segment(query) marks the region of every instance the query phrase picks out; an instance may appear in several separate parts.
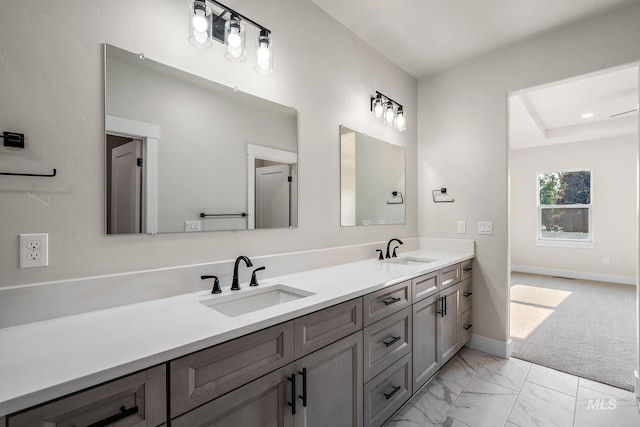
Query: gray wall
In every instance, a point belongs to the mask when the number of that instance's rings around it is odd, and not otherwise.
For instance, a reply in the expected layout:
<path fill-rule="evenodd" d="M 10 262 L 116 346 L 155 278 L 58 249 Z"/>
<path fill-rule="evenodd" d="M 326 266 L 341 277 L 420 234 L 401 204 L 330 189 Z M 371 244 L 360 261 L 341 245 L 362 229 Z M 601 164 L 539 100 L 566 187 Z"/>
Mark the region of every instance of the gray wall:
<path fill-rule="evenodd" d="M 0 286 L 28 283 L 232 259 L 241 254 L 249 256 L 371 242 L 417 235 L 417 172 L 415 162 L 409 162 L 407 172 L 407 224 L 402 226 L 340 228 L 340 160 L 339 125 L 345 125 L 407 148 L 407 159 L 415 159 L 417 132 L 417 82 L 307 0 L 230 0 L 227 4 L 272 30 L 275 48 L 274 74 L 262 77 L 253 71 L 253 54 L 250 50 L 246 64 L 232 64 L 223 57 L 223 46 L 217 43 L 209 50 L 196 49 L 188 43 L 187 2 L 172 0 L 114 0 L 47 2 L 35 1 L 3 2 L 0 18 L 0 94 L 0 129 L 27 133 L 27 149 L 19 153 L 0 148 L 0 170 L 45 171 L 58 167 L 58 177 L 50 179 L 40 178 L 0 177 Z M 299 110 L 299 228 L 291 230 L 268 230 L 135 236 L 105 236 L 104 231 L 104 131 L 102 42 L 117 46 L 232 87 Z M 369 98 L 377 89 L 402 103 L 408 115 L 408 130 L 400 133 L 372 120 L 369 110 Z M 49 232 L 49 268 L 18 269 L 18 233 Z M 256 32 L 250 27 L 246 45 L 251 49 Z"/>

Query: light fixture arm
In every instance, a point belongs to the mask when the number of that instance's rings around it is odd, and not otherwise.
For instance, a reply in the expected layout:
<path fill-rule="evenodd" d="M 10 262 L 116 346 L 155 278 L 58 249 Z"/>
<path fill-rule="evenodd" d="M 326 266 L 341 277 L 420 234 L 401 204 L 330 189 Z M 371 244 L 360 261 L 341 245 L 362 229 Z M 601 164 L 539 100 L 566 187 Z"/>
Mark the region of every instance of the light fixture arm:
<path fill-rule="evenodd" d="M 272 32 L 267 28 L 250 19 L 225 5 L 217 1 L 213 0 L 206 0 L 224 10 L 219 15 L 215 17 L 214 21 L 215 21 L 223 17 L 224 15 L 229 14 L 234 17 L 240 18 L 242 21 L 247 22 L 251 24 L 262 32 L 265 32 L 267 36 Z"/>

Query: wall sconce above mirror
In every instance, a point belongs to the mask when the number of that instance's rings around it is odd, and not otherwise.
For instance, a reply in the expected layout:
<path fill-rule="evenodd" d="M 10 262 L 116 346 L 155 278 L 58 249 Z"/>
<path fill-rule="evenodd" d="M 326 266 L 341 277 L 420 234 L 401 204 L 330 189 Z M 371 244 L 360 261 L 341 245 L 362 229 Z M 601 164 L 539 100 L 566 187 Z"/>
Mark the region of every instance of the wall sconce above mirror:
<path fill-rule="evenodd" d="M 246 58 L 246 33 L 245 22 L 259 30 L 259 34 L 255 40 L 255 53 L 256 59 L 254 70 L 260 74 L 269 74 L 273 69 L 273 43 L 270 30 L 236 11 L 215 0 L 191 0 L 189 6 L 189 41 L 193 46 L 201 48 L 209 48 L 213 45 L 213 41 L 217 41 L 225 45 L 225 58 L 232 62 L 244 62 Z"/>
<path fill-rule="evenodd" d="M 403 195 L 405 191 L 405 149 L 340 125 L 341 165 L 341 226 L 361 226 L 405 223 L 405 200 Z"/>
<path fill-rule="evenodd" d="M 296 110 L 239 91 L 151 60 L 142 55 L 105 45 L 106 230 L 108 234 L 210 231 L 297 227 L 298 128 Z"/>
<path fill-rule="evenodd" d="M 402 105 L 380 92 L 376 91 L 376 95 L 370 98 L 370 109 L 375 120 L 380 121 L 401 132 L 406 130 L 406 118 L 404 108 Z"/>

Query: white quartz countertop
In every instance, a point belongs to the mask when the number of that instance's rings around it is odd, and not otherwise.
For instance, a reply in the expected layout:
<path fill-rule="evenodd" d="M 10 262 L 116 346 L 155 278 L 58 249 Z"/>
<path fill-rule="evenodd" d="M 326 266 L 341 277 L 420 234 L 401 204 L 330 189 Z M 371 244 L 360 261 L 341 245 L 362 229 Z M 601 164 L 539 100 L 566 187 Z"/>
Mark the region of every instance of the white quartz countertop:
<path fill-rule="evenodd" d="M 416 257 L 434 260 L 430 262 L 406 265 L 376 260 L 368 260 L 344 264 L 261 280 L 259 288 L 250 288 L 247 283 L 241 284 L 242 289 L 232 294 L 245 293 L 275 285 L 284 285 L 314 294 L 309 296 L 235 317 L 228 317 L 199 302 L 232 295 L 228 285 L 222 286 L 223 294 L 212 295 L 208 290 L 6 328 L 0 330 L 0 417 L 170 360 L 297 317 L 352 299 L 396 283 L 472 258 L 473 252 L 421 250 L 401 254 L 400 257 Z"/>

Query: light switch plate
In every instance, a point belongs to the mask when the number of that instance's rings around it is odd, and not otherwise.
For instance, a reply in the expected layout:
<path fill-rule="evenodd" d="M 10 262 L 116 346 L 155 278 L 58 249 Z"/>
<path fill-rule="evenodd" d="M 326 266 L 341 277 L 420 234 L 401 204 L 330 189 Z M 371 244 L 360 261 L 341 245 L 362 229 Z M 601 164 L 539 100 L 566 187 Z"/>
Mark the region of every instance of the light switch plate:
<path fill-rule="evenodd" d="M 185 223 L 185 231 L 188 232 L 192 232 L 201 231 L 201 221 L 199 220 L 186 220 Z"/>
<path fill-rule="evenodd" d="M 493 233 L 492 226 L 492 222 L 490 221 L 479 221 L 478 224 L 478 234 L 483 235 L 492 235 Z"/>
<path fill-rule="evenodd" d="M 466 234 L 466 221 L 458 221 L 457 224 L 457 230 L 458 234 Z"/>
<path fill-rule="evenodd" d="M 19 262 L 20 268 L 44 267 L 48 266 L 48 233 L 40 233 L 38 234 L 19 234 Z"/>

